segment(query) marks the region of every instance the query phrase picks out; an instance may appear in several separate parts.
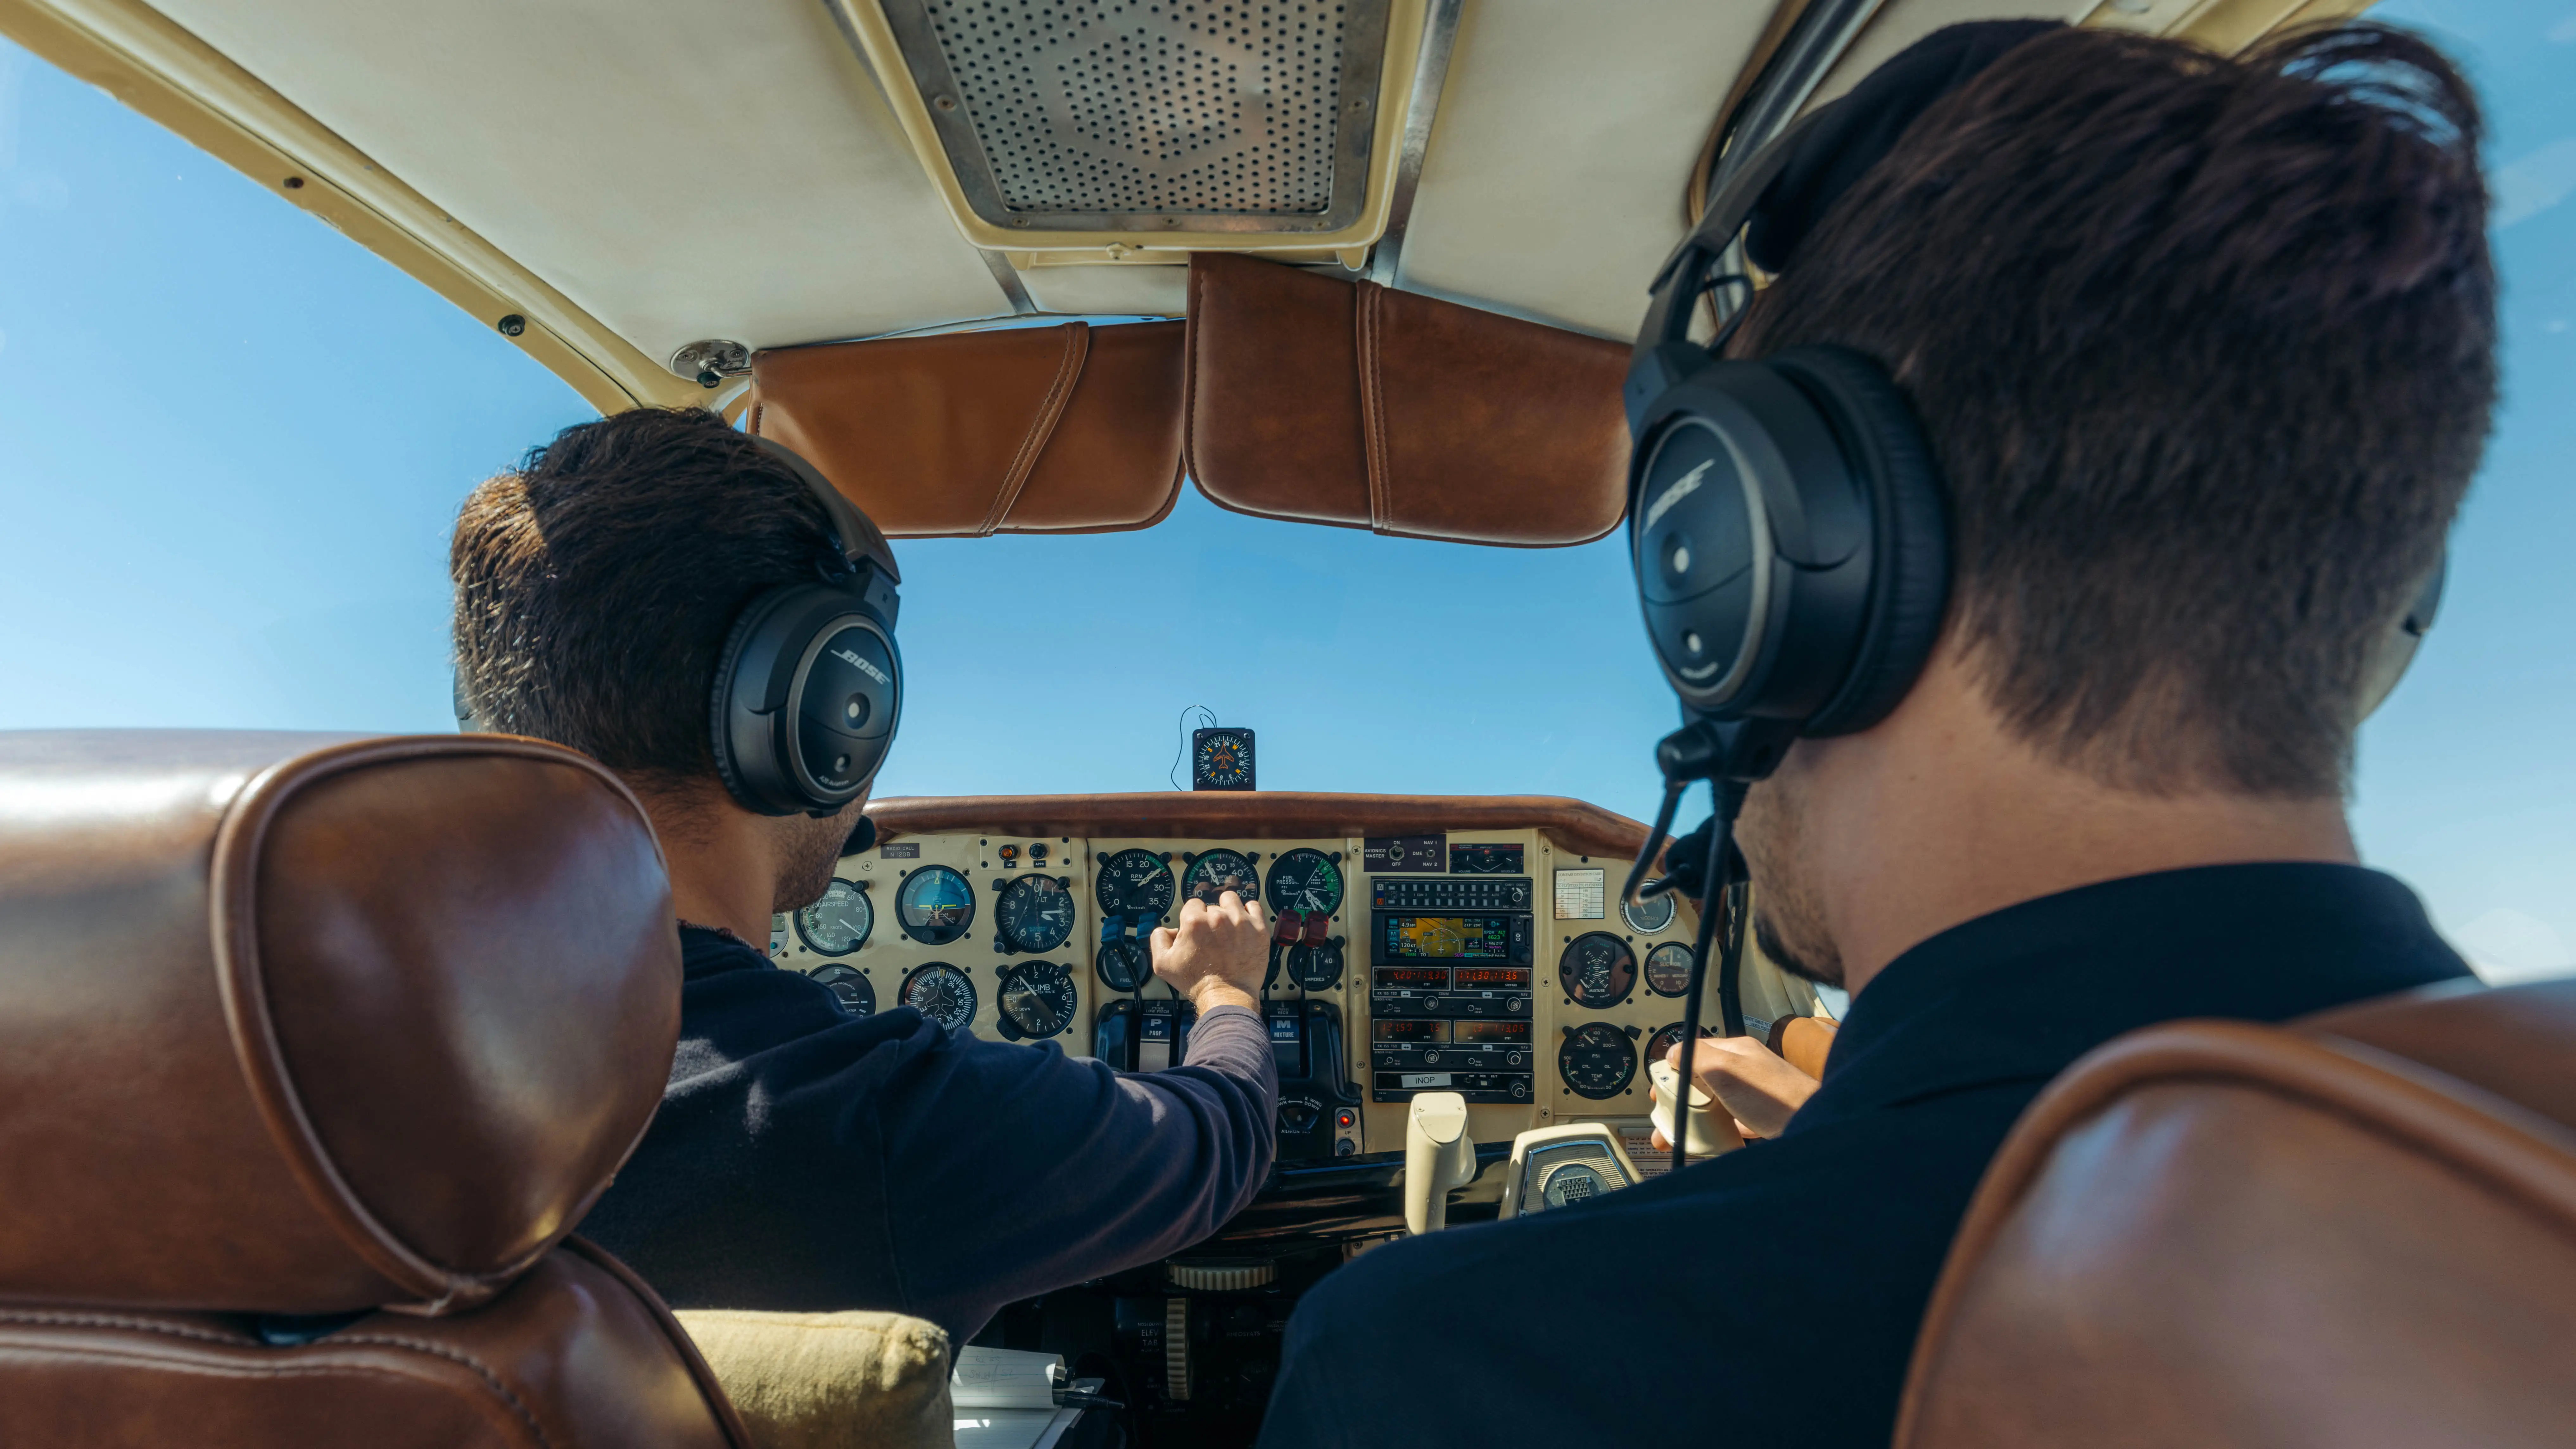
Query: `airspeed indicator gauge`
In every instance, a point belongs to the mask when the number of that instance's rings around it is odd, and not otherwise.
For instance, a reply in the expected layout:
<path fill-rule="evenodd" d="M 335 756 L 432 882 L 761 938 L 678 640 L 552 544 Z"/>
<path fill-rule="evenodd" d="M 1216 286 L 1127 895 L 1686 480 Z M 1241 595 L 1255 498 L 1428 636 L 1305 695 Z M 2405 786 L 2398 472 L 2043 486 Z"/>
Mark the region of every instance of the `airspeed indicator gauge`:
<path fill-rule="evenodd" d="M 1594 1021 L 1568 1033 L 1560 1047 L 1558 1058 L 1559 1072 L 1567 1088 L 1583 1098 L 1601 1100 L 1622 1094 L 1633 1081 L 1637 1065 L 1636 1051 L 1625 1031 L 1609 1022 Z"/>
<path fill-rule="evenodd" d="M 849 955 L 865 944 L 873 929 L 873 909 L 864 884 L 834 877 L 821 898 L 795 912 L 793 918 L 796 934 L 808 949 L 825 956 Z"/>
<path fill-rule="evenodd" d="M 1341 870 L 1326 853 L 1309 847 L 1289 851 L 1274 859 L 1267 879 L 1266 898 L 1274 912 L 1294 912 L 1311 916 L 1331 916 L 1343 902 L 1344 884 Z"/>
<path fill-rule="evenodd" d="M 996 923 L 1007 944 L 1015 950 L 1031 953 L 1053 951 L 1071 937 L 1075 922 L 1075 901 L 1069 890 L 1055 876 L 1023 875 L 1003 889 L 996 903 Z"/>
<path fill-rule="evenodd" d="M 904 981 L 901 992 L 902 1004 L 915 1008 L 926 1018 L 950 1031 L 963 1031 L 971 1024 L 978 1002 L 978 994 L 966 973 L 949 964 L 933 962 L 917 968 Z"/>
<path fill-rule="evenodd" d="M 1013 966 L 1004 976 L 998 998 L 1000 1017 L 998 1029 L 1006 1039 L 1044 1039 L 1060 1034 L 1073 1024 L 1078 1004 L 1078 991 L 1066 967 L 1043 960 Z"/>
<path fill-rule="evenodd" d="M 1199 899 L 1211 905 L 1215 905 L 1223 891 L 1232 890 L 1247 902 L 1258 899 L 1259 880 L 1254 866 L 1245 855 L 1231 850 L 1217 849 L 1198 855 L 1184 876 L 1182 891 L 1184 898 Z"/>
<path fill-rule="evenodd" d="M 926 945 L 945 945 L 961 938 L 973 921 L 975 906 L 974 890 L 962 874 L 950 867 L 933 865 L 913 871 L 898 889 L 896 901 L 898 924 L 906 935 Z"/>
<path fill-rule="evenodd" d="M 1095 883 L 1095 894 L 1101 911 L 1107 915 L 1145 916 L 1158 919 L 1173 910 L 1175 895 L 1173 875 L 1162 854 L 1133 848 L 1119 851 L 1102 862 Z"/>

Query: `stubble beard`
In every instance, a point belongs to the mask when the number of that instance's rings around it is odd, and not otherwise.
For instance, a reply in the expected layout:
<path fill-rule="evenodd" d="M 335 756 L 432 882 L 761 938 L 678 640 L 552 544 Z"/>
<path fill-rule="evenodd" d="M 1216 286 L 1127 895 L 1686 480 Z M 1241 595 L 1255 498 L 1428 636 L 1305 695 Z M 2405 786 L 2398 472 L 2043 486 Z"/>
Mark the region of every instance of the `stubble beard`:
<path fill-rule="evenodd" d="M 1844 962 L 1826 924 L 1822 905 L 1813 887 L 1800 820 L 1801 810 L 1794 781 L 1777 776 L 1756 786 L 1749 797 L 1736 836 L 1750 869 L 1754 907 L 1752 930 L 1756 945 L 1767 959 L 1789 973 L 1815 983 L 1840 988 L 1844 981 Z"/>
<path fill-rule="evenodd" d="M 787 835 L 772 911 L 789 914 L 821 898 L 832 882 L 842 848 L 851 832 L 854 811 L 846 810 L 821 819 L 799 815 L 781 823 Z"/>

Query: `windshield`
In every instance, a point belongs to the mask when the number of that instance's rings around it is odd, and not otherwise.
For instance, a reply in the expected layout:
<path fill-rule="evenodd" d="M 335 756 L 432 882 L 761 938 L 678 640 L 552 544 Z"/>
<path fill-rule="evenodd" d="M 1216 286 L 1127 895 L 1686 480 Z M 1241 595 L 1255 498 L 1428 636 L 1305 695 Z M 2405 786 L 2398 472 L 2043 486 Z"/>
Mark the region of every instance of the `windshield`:
<path fill-rule="evenodd" d="M 0 357 L 15 385 L 0 395 L 0 508 L 12 559 L 0 578 L 0 727 L 148 725 L 423 731 L 450 729 L 445 534 L 464 490 L 589 409 L 508 343 L 401 273 L 100 93 L 0 41 Z M 1261 788 L 1445 794 L 1561 793 L 1643 817 L 1656 798 L 1649 749 L 1676 717 L 1641 633 L 1619 535 L 1575 549 L 1514 550 L 1419 542 L 1234 516 L 1186 489 L 1169 520 L 1145 533 L 903 542 L 902 647 L 911 672 L 905 719 L 878 793 L 1092 792 L 1172 789 L 1189 707 L 1255 732 Z M 2443 616 L 2408 681 L 2363 732 L 2354 816 L 2366 857 L 2417 885 L 2452 938 L 2493 976 L 2549 975 L 2576 960 L 2576 769 L 2563 745 L 2576 679 L 2555 641 L 2576 618 L 2576 581 L 2558 559 L 2576 517 L 2563 476 L 2576 415 L 2552 404 L 2576 386 L 2576 87 L 2576 16 L 2563 0 L 2457 5 L 2413 1 L 2374 13 L 2425 28 L 2472 67 L 2491 111 L 2498 253 L 2506 276 L 2506 410 L 2458 531 Z"/>

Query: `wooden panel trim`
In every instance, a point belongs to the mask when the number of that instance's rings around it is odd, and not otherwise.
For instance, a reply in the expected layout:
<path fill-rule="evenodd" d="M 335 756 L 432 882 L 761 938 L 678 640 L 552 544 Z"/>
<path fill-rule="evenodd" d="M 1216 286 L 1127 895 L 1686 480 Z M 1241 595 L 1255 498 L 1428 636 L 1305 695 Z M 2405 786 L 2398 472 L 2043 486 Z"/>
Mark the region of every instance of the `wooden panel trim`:
<path fill-rule="evenodd" d="M 874 801 L 864 808 L 883 838 L 971 831 L 1041 836 L 1243 839 L 1340 837 L 1536 829 L 1564 852 L 1630 859 L 1646 840 L 1644 824 L 1577 799 L 1549 796 L 1429 796 L 1257 791 L 1021 796 L 896 797 Z"/>

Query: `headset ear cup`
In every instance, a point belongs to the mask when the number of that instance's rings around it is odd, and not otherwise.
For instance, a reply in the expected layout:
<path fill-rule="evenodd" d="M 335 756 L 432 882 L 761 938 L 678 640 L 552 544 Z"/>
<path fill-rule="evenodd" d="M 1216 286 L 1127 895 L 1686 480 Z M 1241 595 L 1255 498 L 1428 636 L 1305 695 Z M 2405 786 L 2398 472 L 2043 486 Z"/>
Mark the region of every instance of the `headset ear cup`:
<path fill-rule="evenodd" d="M 730 796 L 745 808 L 764 815 L 791 813 L 760 797 L 747 781 L 745 763 L 734 759 L 729 725 L 732 701 L 738 685 L 743 654 L 759 625 L 765 620 L 783 590 L 773 590 L 757 598 L 738 613 L 721 650 L 713 677 L 709 715 L 709 737 L 718 774 Z M 775 761 L 761 772 L 776 777 Z"/>
<path fill-rule="evenodd" d="M 1872 584 L 1862 631 L 1843 684 L 1801 731 L 1813 737 L 1856 732 L 1883 720 L 1912 688 L 1939 637 L 1945 615 L 1951 569 L 1945 499 L 1927 440 L 1911 407 L 1879 364 L 1860 353 L 1836 346 L 1792 348 L 1767 360 L 1816 399 L 1843 444 L 1859 454 L 1860 472 L 1871 492 L 1874 550 Z"/>

